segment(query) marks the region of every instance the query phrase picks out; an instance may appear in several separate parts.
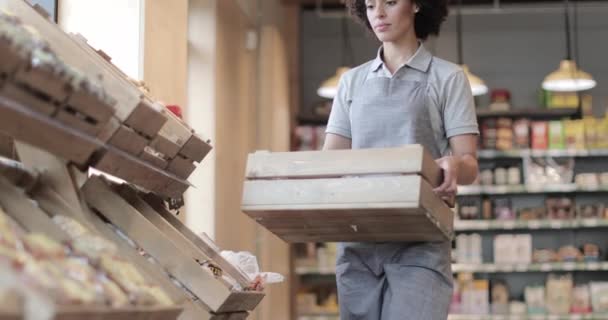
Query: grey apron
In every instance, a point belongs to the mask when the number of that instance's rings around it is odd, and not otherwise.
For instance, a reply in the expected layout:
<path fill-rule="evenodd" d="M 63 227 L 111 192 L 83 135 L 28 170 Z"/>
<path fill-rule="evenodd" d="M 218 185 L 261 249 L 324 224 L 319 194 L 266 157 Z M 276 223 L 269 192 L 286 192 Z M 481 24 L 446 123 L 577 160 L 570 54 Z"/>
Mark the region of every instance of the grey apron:
<path fill-rule="evenodd" d="M 451 244 L 447 241 L 436 243 L 338 243 L 338 251 L 336 273 L 341 320 L 446 320 L 452 293 L 452 277 L 450 263 Z M 435 140 L 430 117 L 426 102 L 428 71 L 419 81 L 403 80 L 399 79 L 399 73 L 406 70 L 399 70 L 393 78 L 379 77 L 369 78 L 356 89 L 350 107 L 352 142 L 352 149 L 391 147 L 417 143 L 424 145 L 436 159 L 441 156 L 440 149 Z"/>

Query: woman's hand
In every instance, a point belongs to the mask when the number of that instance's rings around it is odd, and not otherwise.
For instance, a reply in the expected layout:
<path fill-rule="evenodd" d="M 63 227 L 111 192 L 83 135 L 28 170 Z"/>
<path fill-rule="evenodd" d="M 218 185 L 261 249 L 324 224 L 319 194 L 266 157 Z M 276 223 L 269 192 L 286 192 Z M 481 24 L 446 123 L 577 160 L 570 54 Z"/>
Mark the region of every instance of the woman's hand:
<path fill-rule="evenodd" d="M 456 195 L 458 182 L 458 178 L 460 166 L 460 161 L 459 157 L 455 156 L 448 156 L 437 159 L 436 162 L 443 170 L 444 176 L 442 184 L 438 187 L 433 190 L 436 194 L 442 197 L 452 197 Z"/>

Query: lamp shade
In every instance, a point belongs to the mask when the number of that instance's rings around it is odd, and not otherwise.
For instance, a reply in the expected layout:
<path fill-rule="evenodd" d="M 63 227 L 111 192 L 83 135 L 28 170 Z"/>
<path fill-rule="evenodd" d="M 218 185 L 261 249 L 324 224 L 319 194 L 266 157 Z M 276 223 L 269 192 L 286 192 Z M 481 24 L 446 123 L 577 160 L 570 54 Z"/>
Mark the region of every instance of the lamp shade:
<path fill-rule="evenodd" d="M 549 74 L 544 80 L 542 84 L 543 89 L 550 91 L 569 92 L 588 90 L 596 86 L 596 82 L 590 74 L 578 69 L 575 61 L 569 60 L 561 60 L 559 69 Z"/>
<path fill-rule="evenodd" d="M 461 66 L 468 80 L 471 87 L 472 92 L 474 96 L 477 96 L 485 94 L 488 92 L 488 88 L 483 80 L 477 76 L 471 73 L 467 65 L 463 65 Z"/>
<path fill-rule="evenodd" d="M 335 98 L 337 92 L 339 81 L 342 75 L 351 68 L 345 67 L 341 67 L 337 69 L 335 74 L 323 82 L 317 91 L 318 95 L 324 98 L 331 99 Z"/>

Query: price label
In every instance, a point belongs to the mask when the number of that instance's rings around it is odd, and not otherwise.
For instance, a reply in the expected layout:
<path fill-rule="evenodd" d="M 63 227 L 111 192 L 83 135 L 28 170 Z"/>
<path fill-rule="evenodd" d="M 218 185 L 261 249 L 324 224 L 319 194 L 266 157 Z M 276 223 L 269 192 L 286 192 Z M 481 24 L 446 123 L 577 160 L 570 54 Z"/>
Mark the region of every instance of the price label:
<path fill-rule="evenodd" d="M 486 265 L 485 270 L 486 272 L 493 273 L 497 271 L 497 266 L 492 264 L 490 265 Z"/>
<path fill-rule="evenodd" d="M 505 264 L 503 265 L 501 265 L 498 267 L 499 271 L 504 272 L 512 272 L 514 268 L 513 265 Z"/>
<path fill-rule="evenodd" d="M 515 227 L 515 221 L 506 221 L 503 223 L 504 229 L 514 229 Z"/>
<path fill-rule="evenodd" d="M 515 266 L 515 270 L 519 272 L 524 272 L 528 270 L 529 265 L 527 264 L 516 264 Z"/>
<path fill-rule="evenodd" d="M 550 222 L 550 227 L 554 229 L 559 229 L 563 228 L 563 221 L 555 220 L 554 220 Z"/>
<path fill-rule="evenodd" d="M 540 270 L 545 272 L 550 271 L 552 271 L 553 268 L 551 264 L 549 263 L 544 263 L 540 265 Z"/>
<path fill-rule="evenodd" d="M 600 268 L 600 267 L 599 263 L 593 262 L 587 264 L 587 270 L 599 270 Z"/>
<path fill-rule="evenodd" d="M 531 229 L 539 229 L 541 227 L 541 223 L 537 220 L 531 220 L 533 221 L 529 221 L 528 226 Z"/>

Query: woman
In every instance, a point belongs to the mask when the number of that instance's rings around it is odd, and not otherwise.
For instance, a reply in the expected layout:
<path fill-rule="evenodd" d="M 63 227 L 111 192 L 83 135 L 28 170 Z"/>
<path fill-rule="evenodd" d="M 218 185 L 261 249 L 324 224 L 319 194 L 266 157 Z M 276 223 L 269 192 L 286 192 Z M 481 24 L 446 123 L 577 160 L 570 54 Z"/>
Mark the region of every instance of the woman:
<path fill-rule="evenodd" d="M 421 43 L 431 34 L 438 34 L 441 24 L 447 15 L 447 0 L 346 0 L 355 17 L 371 30 L 382 43 L 375 59 L 351 70 L 342 76 L 327 127 L 324 149 L 347 149 L 393 147 L 409 144 L 422 144 L 428 149 L 445 172 L 443 183 L 433 191 L 443 197 L 455 195 L 457 184 L 471 184 L 477 175 L 478 165 L 476 160 L 478 129 L 471 90 L 466 76 L 458 66 L 433 56 Z M 450 265 L 451 244 L 447 241 L 435 243 L 343 243 L 339 245 L 336 271 L 341 318 L 350 320 L 446 319 L 452 294 L 452 277 Z"/>

